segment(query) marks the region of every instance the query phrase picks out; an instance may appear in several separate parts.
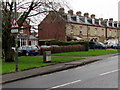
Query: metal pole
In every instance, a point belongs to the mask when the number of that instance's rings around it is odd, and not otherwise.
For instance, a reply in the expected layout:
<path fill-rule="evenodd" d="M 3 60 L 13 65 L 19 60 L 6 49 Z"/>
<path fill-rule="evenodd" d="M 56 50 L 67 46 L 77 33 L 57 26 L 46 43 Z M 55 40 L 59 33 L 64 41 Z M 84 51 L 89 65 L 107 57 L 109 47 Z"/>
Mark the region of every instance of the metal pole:
<path fill-rule="evenodd" d="M 16 34 L 15 37 L 15 42 L 16 54 L 15 60 L 16 64 L 16 72 L 18 72 L 18 53 L 17 46 L 18 48 L 17 41 L 18 43 L 17 36 L 19 34 Z M 12 0 L 14 1 L 14 17 L 17 18 L 17 14 L 16 5 L 16 0 Z"/>

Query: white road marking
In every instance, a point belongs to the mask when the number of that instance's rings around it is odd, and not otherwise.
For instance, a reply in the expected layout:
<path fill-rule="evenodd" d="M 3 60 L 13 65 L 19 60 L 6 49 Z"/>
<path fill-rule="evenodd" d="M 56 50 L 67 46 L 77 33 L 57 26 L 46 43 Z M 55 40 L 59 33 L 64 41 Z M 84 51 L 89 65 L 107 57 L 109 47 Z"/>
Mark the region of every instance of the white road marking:
<path fill-rule="evenodd" d="M 65 86 L 76 83 L 81 81 L 82 80 L 78 80 L 76 81 L 72 81 L 74 82 L 67 83 L 60 85 L 52 87 L 51 89 L 57 88 Z"/>
<path fill-rule="evenodd" d="M 100 76 L 102 76 L 108 74 L 119 71 L 120 69 L 116 69 L 118 70 L 115 70 L 107 72 L 100 74 Z"/>

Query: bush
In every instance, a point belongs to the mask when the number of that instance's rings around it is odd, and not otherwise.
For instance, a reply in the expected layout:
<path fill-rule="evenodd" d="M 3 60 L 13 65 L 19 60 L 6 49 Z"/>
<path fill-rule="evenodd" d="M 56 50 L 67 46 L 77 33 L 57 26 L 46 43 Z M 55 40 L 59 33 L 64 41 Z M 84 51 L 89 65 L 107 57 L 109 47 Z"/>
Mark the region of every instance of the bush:
<path fill-rule="evenodd" d="M 57 53 L 68 52 L 72 52 L 85 51 L 85 46 L 83 45 L 70 45 L 66 46 L 62 46 L 56 47 L 45 48 L 41 48 L 41 53 L 42 55 L 44 51 L 51 51 L 51 53 Z"/>
<path fill-rule="evenodd" d="M 49 45 L 57 45 L 61 46 L 74 45 L 84 45 L 85 47 L 85 51 L 88 51 L 89 47 L 88 49 L 89 45 L 88 41 L 52 41 L 49 43 L 46 44 Z"/>

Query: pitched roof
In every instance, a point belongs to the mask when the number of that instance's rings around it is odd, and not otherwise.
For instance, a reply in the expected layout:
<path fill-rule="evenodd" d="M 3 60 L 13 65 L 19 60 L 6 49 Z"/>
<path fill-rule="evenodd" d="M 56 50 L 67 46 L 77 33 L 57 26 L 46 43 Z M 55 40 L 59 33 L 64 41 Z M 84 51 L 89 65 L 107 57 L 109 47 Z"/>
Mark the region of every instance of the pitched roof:
<path fill-rule="evenodd" d="M 107 21 L 101 20 L 101 24 L 99 23 L 99 19 L 96 19 L 95 17 L 94 21 L 95 23 L 92 22 L 92 18 L 88 17 L 87 19 L 87 23 L 85 20 L 85 17 L 83 16 L 72 15 L 65 13 L 64 14 L 60 14 L 61 17 L 67 22 L 75 23 L 79 24 L 88 25 L 99 26 L 103 27 L 116 28 L 117 28 L 117 23 L 114 23 L 114 27 L 113 27 L 112 23 L 109 22 L 109 24 L 108 22 L 109 26 L 107 26 Z M 119 26 L 120 28 L 120 24 L 119 22 Z M 78 22 L 78 20 L 79 20 L 79 21 Z"/>

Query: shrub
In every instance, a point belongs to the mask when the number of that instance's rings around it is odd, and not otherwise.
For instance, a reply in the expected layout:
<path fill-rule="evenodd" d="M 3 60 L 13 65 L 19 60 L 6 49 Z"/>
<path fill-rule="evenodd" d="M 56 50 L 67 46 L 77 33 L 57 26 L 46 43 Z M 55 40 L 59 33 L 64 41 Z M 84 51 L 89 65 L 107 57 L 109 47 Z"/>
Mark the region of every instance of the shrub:
<path fill-rule="evenodd" d="M 62 46 L 56 47 L 45 48 L 41 48 L 41 53 L 42 55 L 44 51 L 51 51 L 51 53 L 57 53 L 68 52 L 72 52 L 85 51 L 85 46 L 83 45 L 70 45 L 66 46 Z"/>
<path fill-rule="evenodd" d="M 89 47 L 88 49 L 89 44 L 88 41 L 52 41 L 49 43 L 46 44 L 49 45 L 57 45 L 61 46 L 74 45 L 84 45 L 85 47 L 85 51 L 88 51 Z"/>

